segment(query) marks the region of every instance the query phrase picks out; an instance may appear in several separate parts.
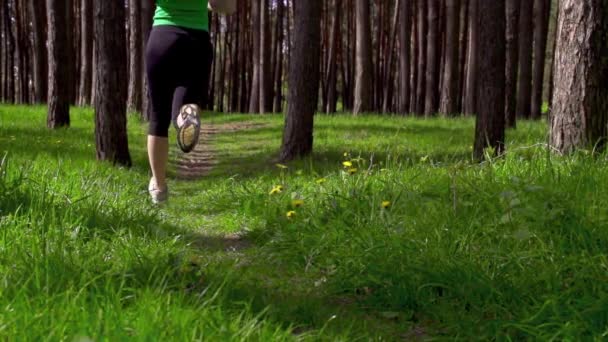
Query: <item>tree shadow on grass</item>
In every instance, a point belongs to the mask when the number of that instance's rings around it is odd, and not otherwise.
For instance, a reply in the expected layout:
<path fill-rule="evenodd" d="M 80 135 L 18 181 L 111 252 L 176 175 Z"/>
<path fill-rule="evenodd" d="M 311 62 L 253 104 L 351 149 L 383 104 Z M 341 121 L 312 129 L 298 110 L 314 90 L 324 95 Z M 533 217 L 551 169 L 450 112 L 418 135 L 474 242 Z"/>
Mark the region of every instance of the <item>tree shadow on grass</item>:
<path fill-rule="evenodd" d="M 7 153 L 10 159 L 13 155 L 17 159 L 29 161 L 33 161 L 39 157 L 46 156 L 59 160 L 68 160 L 78 162 L 92 162 L 96 160 L 95 137 L 91 130 L 78 127 L 72 127 L 67 129 L 49 130 L 45 128 L 35 128 L 29 129 L 18 127 L 8 127 L 4 128 L 0 128 L 0 154 Z M 136 144 L 136 148 L 130 147 L 133 164 L 131 169 L 143 174 L 148 174 L 148 169 L 145 151 Z"/>

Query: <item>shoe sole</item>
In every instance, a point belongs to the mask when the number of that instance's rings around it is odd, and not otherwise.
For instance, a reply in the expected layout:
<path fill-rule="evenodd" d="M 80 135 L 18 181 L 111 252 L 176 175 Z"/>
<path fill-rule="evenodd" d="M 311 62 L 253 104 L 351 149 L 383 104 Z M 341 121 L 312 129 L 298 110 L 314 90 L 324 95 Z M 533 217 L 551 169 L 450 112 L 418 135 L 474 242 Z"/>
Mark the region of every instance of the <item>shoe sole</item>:
<path fill-rule="evenodd" d="M 194 105 L 183 105 L 179 114 L 184 123 L 181 127 L 177 126 L 177 138 L 179 146 L 184 153 L 189 153 L 195 148 L 199 140 L 200 134 L 200 119 L 198 106 Z"/>

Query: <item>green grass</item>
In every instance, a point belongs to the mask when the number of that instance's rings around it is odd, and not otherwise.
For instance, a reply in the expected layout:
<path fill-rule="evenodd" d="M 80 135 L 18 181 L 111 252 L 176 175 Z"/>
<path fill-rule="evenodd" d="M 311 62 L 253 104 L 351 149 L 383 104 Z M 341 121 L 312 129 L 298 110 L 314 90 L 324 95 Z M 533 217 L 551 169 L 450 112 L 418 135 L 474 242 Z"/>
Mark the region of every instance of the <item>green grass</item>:
<path fill-rule="evenodd" d="M 254 129 L 216 135 L 212 143 L 220 162 L 211 174 L 196 182 L 170 181 L 171 203 L 159 209 L 148 203 L 144 125 L 131 118 L 129 139 L 134 168 L 127 170 L 96 162 L 91 110 L 74 108 L 72 129 L 47 131 L 43 108 L 0 106 L 0 155 L 7 154 L 0 173 L 0 340 L 52 340 L 88 337 L 98 340 L 400 340 L 416 337 L 443 340 L 602 340 L 608 336 L 608 167 L 606 155 L 590 156 L 583 151 L 567 158 L 550 155 L 545 147 L 546 129 L 542 123 L 521 122 L 507 134 L 508 156 L 477 165 L 470 160 L 474 121 L 441 119 L 423 120 L 383 116 L 317 116 L 314 156 L 279 169 L 274 161 L 281 140 L 281 116 L 211 115 L 205 122 L 217 124 L 259 122 Z M 229 232 L 245 236 L 247 249 L 230 250 Z M 344 171 L 342 161 L 351 161 L 358 172 L 351 176 Z M 282 193 L 268 194 L 276 185 L 284 186 Z M 293 208 L 293 199 L 303 200 L 302 207 Z M 292 210 L 297 213 L 290 219 L 285 215 Z"/>

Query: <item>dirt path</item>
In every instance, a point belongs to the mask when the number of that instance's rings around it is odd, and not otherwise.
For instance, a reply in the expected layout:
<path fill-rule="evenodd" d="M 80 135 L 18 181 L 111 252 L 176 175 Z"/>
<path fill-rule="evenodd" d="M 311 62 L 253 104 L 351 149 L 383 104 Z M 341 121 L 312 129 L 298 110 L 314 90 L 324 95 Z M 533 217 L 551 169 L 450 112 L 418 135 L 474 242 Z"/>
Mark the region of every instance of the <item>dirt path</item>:
<path fill-rule="evenodd" d="M 213 141 L 216 135 L 227 134 L 264 127 L 264 124 L 251 122 L 234 122 L 236 123 L 216 124 L 203 124 L 201 128 L 200 144 L 189 154 L 180 153 L 174 164 L 177 174 L 177 178 L 183 180 L 195 180 L 209 174 L 219 162 L 216 157 L 216 151 L 213 146 Z"/>

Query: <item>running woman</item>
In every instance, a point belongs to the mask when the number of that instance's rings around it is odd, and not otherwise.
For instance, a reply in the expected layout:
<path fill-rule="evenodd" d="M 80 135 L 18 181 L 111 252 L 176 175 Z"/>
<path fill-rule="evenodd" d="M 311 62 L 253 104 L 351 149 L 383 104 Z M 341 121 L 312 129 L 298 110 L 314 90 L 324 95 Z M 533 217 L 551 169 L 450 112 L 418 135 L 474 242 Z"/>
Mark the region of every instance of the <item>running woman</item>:
<path fill-rule="evenodd" d="M 149 193 L 153 202 L 157 204 L 168 200 L 168 190 L 166 176 L 169 150 L 168 135 L 171 122 L 176 126 L 178 146 L 186 153 L 191 152 L 198 142 L 200 129 L 200 112 L 206 103 L 211 64 L 213 57 L 213 48 L 210 40 L 208 6 L 223 0 L 202 0 L 156 0 L 156 9 L 151 33 L 147 44 L 145 57 L 151 105 L 150 122 L 148 136 L 148 154 L 153 176 L 149 184 Z"/>

